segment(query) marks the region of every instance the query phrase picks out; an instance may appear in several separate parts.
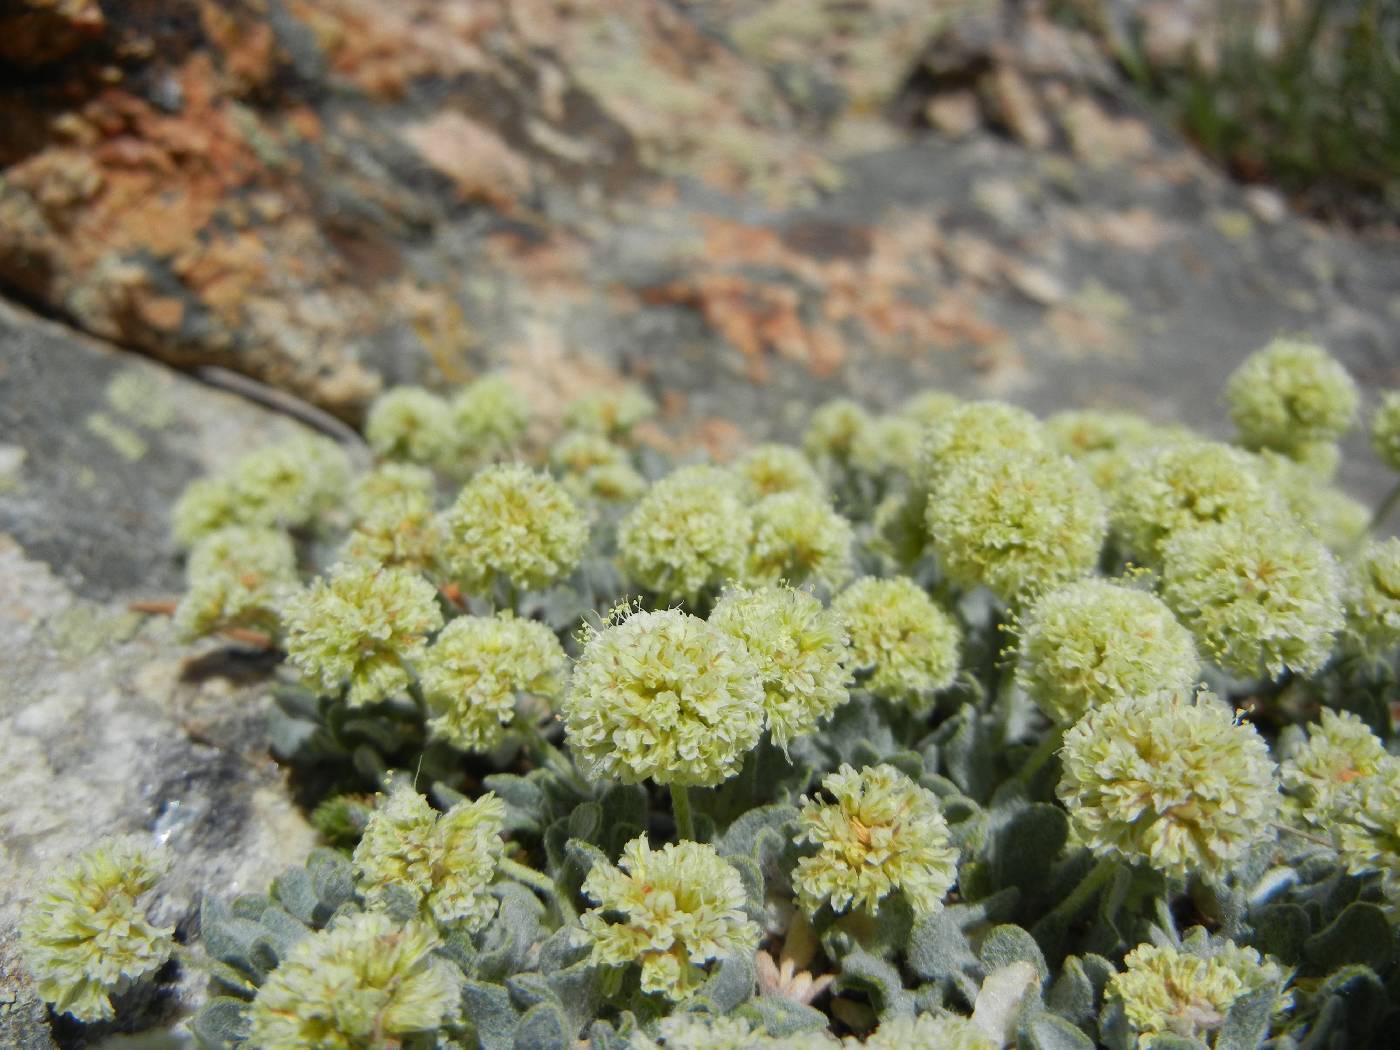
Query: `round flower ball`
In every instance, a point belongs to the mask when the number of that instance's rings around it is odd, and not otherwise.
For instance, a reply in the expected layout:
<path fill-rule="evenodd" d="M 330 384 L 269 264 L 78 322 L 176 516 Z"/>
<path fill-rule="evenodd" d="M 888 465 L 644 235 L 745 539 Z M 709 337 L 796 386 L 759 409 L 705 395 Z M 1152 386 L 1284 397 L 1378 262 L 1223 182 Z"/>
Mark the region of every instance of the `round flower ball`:
<path fill-rule="evenodd" d="M 830 803 L 803 797 L 796 842 L 816 846 L 816 853 L 800 858 L 792 875 L 799 905 L 812 916 L 826 903 L 838 914 L 857 906 L 874 915 L 881 900 L 897 890 L 917 915 L 934 915 L 943 908 L 943 899 L 957 879 L 958 849 L 951 843 L 948 827 L 936 796 L 893 767 L 882 764 L 857 771 L 848 764 L 823 779 L 822 790 L 833 799 Z"/>
<path fill-rule="evenodd" d="M 576 759 L 589 777 L 686 786 L 714 786 L 737 772 L 745 753 L 756 746 L 765 718 L 763 681 L 743 645 L 706 621 L 676 610 L 657 612 L 639 612 L 592 633 L 574 669 L 562 708 L 568 742 Z"/>
<path fill-rule="evenodd" d="M 786 582 L 797 585 L 810 583 L 833 587 L 840 586 L 852 576 L 852 547 L 854 535 L 851 524 L 833 509 L 825 498 L 801 492 L 789 492 L 763 498 L 752 509 L 752 534 L 744 571 L 746 581 L 756 585 Z"/>
<path fill-rule="evenodd" d="M 803 449 L 814 462 L 824 469 L 836 465 L 844 465 L 849 461 L 853 446 L 858 436 L 870 426 L 872 421 L 870 414 L 855 401 L 843 397 L 827 401 L 813 413 L 803 434 Z"/>
<path fill-rule="evenodd" d="M 1163 546 L 1161 590 L 1162 597 L 1196 638 L 1201 649 L 1222 668 L 1242 676 L 1279 675 L 1286 671 L 1307 675 L 1320 670 L 1329 658 L 1337 635 L 1344 625 L 1342 574 L 1335 558 L 1320 541 L 1292 522 L 1250 516 L 1175 534 Z"/>
<path fill-rule="evenodd" d="M 530 421 L 530 406 L 522 393 L 502 375 L 491 373 L 464 387 L 448 402 L 454 436 L 453 457 L 462 463 L 478 464 L 506 454 L 522 439 Z"/>
<path fill-rule="evenodd" d="M 487 752 L 499 744 L 516 715 L 516 699 L 523 694 L 555 701 L 561 696 L 568 659 L 552 630 L 537 621 L 517 618 L 508 612 L 492 617 L 460 616 L 444 627 L 419 662 L 419 678 L 430 713 L 429 734 L 469 752 Z"/>
<path fill-rule="evenodd" d="M 1124 697 L 1187 689 L 1201 670 L 1191 634 L 1178 622 L 1161 599 L 1150 593 L 1101 578 L 1080 580 L 1047 593 L 1028 610 L 1021 629 L 1016 680 L 1047 717 L 1059 724 L 1073 723 L 1089 709 Z"/>
<path fill-rule="evenodd" d="M 768 496 L 791 492 L 803 492 L 815 496 L 823 495 L 824 488 L 820 478 L 810 462 L 799 449 L 787 445 L 770 443 L 756 446 L 738 458 L 730 467 L 740 480 L 745 499 L 756 501 Z"/>
<path fill-rule="evenodd" d="M 936 389 L 927 389 L 910 397 L 900 405 L 898 411 L 900 415 L 913 420 L 924 426 L 938 422 L 951 410 L 962 403 L 962 399 L 951 393 Z"/>
<path fill-rule="evenodd" d="M 1106 514 L 1098 489 L 1068 457 L 1047 451 L 988 451 L 960 460 L 946 470 L 931 490 L 925 514 L 930 540 L 949 579 L 964 587 L 985 586 L 1004 601 L 1012 602 L 1088 573 L 1096 566 L 1106 529 Z"/>
<path fill-rule="evenodd" d="M 1251 725 L 1237 723 L 1229 709 L 1209 693 L 1190 699 L 1179 694 L 1129 697 L 1089 710 L 1066 734 L 1061 755 L 1063 773 L 1057 791 L 1081 840 L 1096 854 L 1145 863 L 1171 876 L 1185 876 L 1196 871 L 1218 875 L 1237 862 L 1267 829 L 1278 805 L 1275 769 L 1266 744 Z"/>
<path fill-rule="evenodd" d="M 1345 603 L 1346 624 L 1343 639 L 1347 650 L 1373 662 L 1382 662 L 1400 646 L 1400 538 L 1391 537 L 1384 540 L 1370 540 L 1350 570 Z"/>
<path fill-rule="evenodd" d="M 756 590 L 736 590 L 723 595 L 710 616 L 709 623 L 741 643 L 761 676 L 767 725 L 775 744 L 785 749 L 790 740 L 811 731 L 848 699 L 846 663 L 851 655 L 840 618 L 809 593 L 784 586 L 771 586 Z"/>
<path fill-rule="evenodd" d="M 405 460 L 415 463 L 432 463 L 441 460 L 452 449 L 454 434 L 451 413 L 446 401 L 422 387 L 396 387 L 380 395 L 372 404 L 367 415 L 364 433 L 367 442 L 376 453 L 388 459 Z"/>
<path fill-rule="evenodd" d="M 353 707 L 379 702 L 406 688 L 411 680 L 410 666 L 423 654 L 427 635 L 443 625 L 435 587 L 407 570 L 347 562 L 334 568 L 328 578 L 318 580 L 286 602 L 283 615 L 288 660 L 306 678 L 328 694 L 348 685 L 347 702 Z"/>
<path fill-rule="evenodd" d="M 1303 340 L 1279 338 L 1248 357 L 1230 377 L 1225 388 L 1230 414 L 1246 445 L 1286 450 L 1303 443 L 1337 440 L 1351 427 L 1357 413 L 1358 395 L 1354 381 L 1343 367 L 1320 346 Z"/>
<path fill-rule="evenodd" d="M 746 895 L 739 873 L 708 844 L 691 842 L 669 843 L 653 851 L 644 835 L 625 844 L 617 866 L 603 860 L 593 866 L 582 885 L 582 893 L 597 904 L 582 915 L 575 940 L 590 947 L 590 965 L 618 967 L 639 964 L 641 990 L 677 1002 L 691 998 L 710 975 L 707 965 L 726 956 L 753 957 L 761 931 L 745 914 Z"/>
<path fill-rule="evenodd" d="M 1123 550 L 1144 564 L 1159 565 L 1164 541 L 1177 533 L 1249 514 L 1287 515 L 1260 476 L 1255 459 L 1247 452 L 1221 443 L 1197 440 L 1161 446 L 1149 451 L 1122 485 L 1115 488 L 1111 516 L 1112 533 Z"/>
<path fill-rule="evenodd" d="M 897 415 L 878 417 L 853 440 L 850 455 L 851 465 L 859 471 L 873 478 L 889 483 L 911 477 L 917 472 L 921 457 L 921 444 L 924 428 L 917 420 Z"/>
<path fill-rule="evenodd" d="M 932 706 L 935 693 L 951 685 L 959 670 L 962 635 L 956 620 L 937 605 L 913 580 L 903 576 L 886 578 L 862 577 L 835 598 L 831 607 L 844 623 L 851 644 L 850 668 L 866 675 L 861 685 L 875 696 L 908 704 L 919 712 Z"/>
<path fill-rule="evenodd" d="M 1400 471 L 1400 390 L 1390 390 L 1382 393 L 1380 403 L 1373 414 L 1371 424 L 1371 443 L 1375 454 L 1380 461 L 1391 470 Z"/>
<path fill-rule="evenodd" d="M 239 505 L 241 523 L 294 528 L 310 525 L 316 516 L 336 506 L 343 497 L 351 476 L 350 461 L 343 449 L 333 441 L 320 435 L 303 434 L 291 439 L 261 448 L 243 457 L 234 467 L 229 477 Z"/>
<path fill-rule="evenodd" d="M 623 566 L 632 579 L 664 601 L 683 601 L 694 603 L 741 574 L 749 544 L 751 525 L 750 515 L 740 497 L 738 482 L 728 472 L 713 466 L 691 466 L 676 471 L 656 483 L 618 525 L 618 545 Z"/>
<path fill-rule="evenodd" d="M 279 627 L 279 610 L 286 599 L 298 589 L 295 552 L 290 537 L 280 530 L 234 526 L 213 532 L 199 541 L 191 551 L 186 569 L 187 588 L 174 613 L 174 624 L 183 638 L 194 638 L 230 626 L 262 630 L 274 635 Z"/>
<path fill-rule="evenodd" d="M 488 592 L 498 579 L 522 590 L 541 590 L 572 572 L 579 563 L 588 544 L 589 529 L 586 517 L 557 481 L 547 475 L 521 465 L 498 465 L 484 468 L 465 487 L 440 519 L 444 542 L 441 558 L 449 574 L 474 593 Z"/>
<path fill-rule="evenodd" d="M 997 451 L 1042 451 L 1047 448 L 1048 438 L 1043 426 L 1034 415 L 1022 408 L 1001 401 L 977 401 L 962 403 L 948 409 L 926 431 L 923 438 L 920 461 L 925 485 L 930 487 L 945 473 L 956 466 L 985 453 Z"/>
<path fill-rule="evenodd" d="M 658 406 L 638 385 L 628 383 L 616 389 L 593 391 L 574 400 L 565 408 L 564 419 L 566 425 L 583 432 L 615 438 L 625 437 L 637 424 L 655 415 Z"/>

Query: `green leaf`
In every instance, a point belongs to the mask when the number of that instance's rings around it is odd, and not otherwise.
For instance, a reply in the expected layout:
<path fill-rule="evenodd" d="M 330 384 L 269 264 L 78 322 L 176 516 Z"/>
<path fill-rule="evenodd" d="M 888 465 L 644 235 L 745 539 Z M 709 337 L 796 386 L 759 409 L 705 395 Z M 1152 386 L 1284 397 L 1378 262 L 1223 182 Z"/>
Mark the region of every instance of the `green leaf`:
<path fill-rule="evenodd" d="M 1317 973 L 1330 973 L 1347 965 L 1362 965 L 1379 972 L 1389 962 L 1393 953 L 1393 935 L 1384 911 L 1377 905 L 1365 902 L 1353 902 L 1346 907 L 1331 925 L 1305 942 L 1304 954 Z"/>
<path fill-rule="evenodd" d="M 1249 942 L 1260 951 L 1273 956 L 1292 966 L 1302 963 L 1305 945 L 1311 931 L 1311 924 L 1306 909 L 1296 904 L 1288 903 L 1276 903 L 1260 909 L 1250 918 L 1254 930 Z"/>
<path fill-rule="evenodd" d="M 223 997 L 216 997 L 209 1000 L 200 1010 L 191 1022 L 191 1030 L 200 1046 L 217 1050 L 238 1045 L 247 1038 L 249 1026 L 247 1014 L 248 1004 L 240 1000 Z"/>
<path fill-rule="evenodd" d="M 515 1050 L 573 1050 L 574 1037 L 568 1021 L 559 1005 L 554 1003 L 540 1003 L 527 1011 L 515 1031 L 513 1043 Z"/>
<path fill-rule="evenodd" d="M 1268 1034 L 1272 1013 L 1282 985 L 1277 984 L 1258 990 L 1236 1001 L 1231 1007 L 1224 1023 L 1215 1039 L 1215 1050 L 1257 1050 Z"/>
<path fill-rule="evenodd" d="M 1035 803 L 1018 810 L 991 833 L 989 846 L 993 883 L 999 888 L 1016 885 L 1029 895 L 1034 896 L 1044 892 L 1047 884 L 1046 875 L 1063 850 L 1069 834 L 1068 816 L 1060 807 L 1043 803 Z"/>
<path fill-rule="evenodd" d="M 723 1014 L 732 1011 L 752 996 L 757 980 L 755 960 L 751 954 L 722 957 L 714 972 L 699 989 L 698 996 L 708 1000 L 716 1013 Z"/>
<path fill-rule="evenodd" d="M 1087 1023 L 1097 1015 L 1099 1007 L 1099 991 L 1086 971 L 1082 960 L 1076 956 L 1070 956 L 1065 961 L 1059 974 L 1048 991 L 1045 998 L 1047 1008 L 1054 1013 L 1077 1025 Z"/>
<path fill-rule="evenodd" d="M 332 850 L 316 849 L 309 856 L 306 867 L 323 912 L 333 912 L 353 899 L 354 893 L 353 866 L 344 855 Z"/>
<path fill-rule="evenodd" d="M 1094 1050 L 1095 1044 L 1084 1032 L 1064 1018 L 1055 1014 L 1040 1012 L 1022 1027 L 1018 1043 L 1020 1050 Z"/>
<path fill-rule="evenodd" d="M 501 798 L 505 804 L 506 810 L 505 826 L 508 831 L 538 834 L 546 819 L 547 799 L 543 790 L 535 780 L 514 774 L 500 774 L 487 775 L 483 780 L 484 786 Z"/>
<path fill-rule="evenodd" d="M 827 1016 L 813 1007 L 792 1001 L 784 997 L 763 995 L 753 998 L 737 1011 L 738 1015 L 754 1023 L 775 1038 L 782 1038 L 804 1032 L 815 1032 L 825 1030 L 830 1022 Z"/>
<path fill-rule="evenodd" d="M 501 985 L 469 980 L 463 983 L 462 990 L 463 1011 L 475 1029 L 482 1050 L 512 1050 L 518 1017 L 506 988 Z"/>
<path fill-rule="evenodd" d="M 316 923 L 320 901 L 309 873 L 303 866 L 288 870 L 272 881 L 271 894 L 288 912 L 301 922 L 309 926 Z"/>
<path fill-rule="evenodd" d="M 599 841 L 599 833 L 604 825 L 603 807 L 595 802 L 583 802 L 574 808 L 568 819 L 567 831 L 570 838 L 593 842 Z"/>
<path fill-rule="evenodd" d="M 994 927 L 983 940 L 978 952 L 983 968 L 989 972 L 999 969 L 1014 962 L 1024 961 L 1033 964 L 1042 982 L 1048 975 L 1049 971 L 1040 948 L 1030 933 L 1017 925 L 1005 924 Z"/>
<path fill-rule="evenodd" d="M 841 961 L 841 971 L 834 983 L 838 992 L 854 991 L 863 992 L 882 1019 L 891 1016 L 909 1015 L 913 1013 L 913 997 L 904 986 L 898 970 L 890 964 L 858 948 L 846 955 Z"/>

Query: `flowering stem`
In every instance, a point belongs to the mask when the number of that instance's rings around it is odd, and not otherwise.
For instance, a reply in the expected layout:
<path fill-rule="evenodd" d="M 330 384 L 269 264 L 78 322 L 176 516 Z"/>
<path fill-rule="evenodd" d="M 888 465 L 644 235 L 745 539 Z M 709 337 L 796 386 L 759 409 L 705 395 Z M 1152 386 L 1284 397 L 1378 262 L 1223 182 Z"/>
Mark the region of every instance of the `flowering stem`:
<path fill-rule="evenodd" d="M 1400 501 L 1400 483 L 1397 483 L 1387 494 L 1377 508 L 1371 520 L 1367 531 L 1373 533 L 1377 531 L 1391 512 Z"/>
<path fill-rule="evenodd" d="M 1059 919 L 1066 924 L 1073 921 L 1117 871 L 1118 862 L 1107 857 L 1098 861 L 1066 898 L 1047 915 L 1046 920 Z"/>
<path fill-rule="evenodd" d="M 1035 775 L 1058 751 L 1063 741 L 1064 728 L 1056 725 L 1028 757 L 1017 774 L 1016 779 L 1024 784 L 1032 780 Z"/>
<path fill-rule="evenodd" d="M 556 884 L 544 874 L 523 864 L 508 858 L 501 858 L 498 862 L 498 870 L 513 879 L 534 889 L 543 894 L 555 904 L 564 923 L 572 923 L 576 918 L 576 912 L 564 895 L 560 893 Z"/>
<path fill-rule="evenodd" d="M 678 836 L 682 840 L 696 841 L 696 836 L 693 815 L 687 786 L 672 783 L 670 787 L 670 791 Z"/>

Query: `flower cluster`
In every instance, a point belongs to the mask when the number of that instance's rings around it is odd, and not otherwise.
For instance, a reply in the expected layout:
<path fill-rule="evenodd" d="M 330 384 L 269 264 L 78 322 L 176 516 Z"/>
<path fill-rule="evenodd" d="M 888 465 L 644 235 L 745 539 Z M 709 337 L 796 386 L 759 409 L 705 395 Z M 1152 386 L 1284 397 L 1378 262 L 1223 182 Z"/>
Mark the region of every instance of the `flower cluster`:
<path fill-rule="evenodd" d="M 783 586 L 770 586 L 755 590 L 736 590 L 720 598 L 708 621 L 742 644 L 763 682 L 765 721 L 774 742 L 784 749 L 790 740 L 811 731 L 848 699 L 850 649 L 840 619 L 810 594 Z"/>
<path fill-rule="evenodd" d="M 461 389 L 448 403 L 455 440 L 454 459 L 460 464 L 479 464 L 508 455 L 522 438 L 529 424 L 531 413 L 528 401 L 503 375 L 488 375 Z"/>
<path fill-rule="evenodd" d="M 690 842 L 669 843 L 653 851 L 644 835 L 627 843 L 617 866 L 602 861 L 594 866 L 584 881 L 582 893 L 598 905 L 581 916 L 577 940 L 590 947 L 589 959 L 592 965 L 618 967 L 639 963 L 642 990 L 677 1002 L 693 996 L 708 975 L 706 965 L 727 956 L 749 956 L 758 948 L 759 928 L 745 916 L 745 892 L 738 872 L 706 844 Z"/>
<path fill-rule="evenodd" d="M 452 414 L 445 400 L 421 387 L 397 387 L 383 394 L 372 405 L 367 416 L 364 430 L 366 441 L 377 454 L 386 458 L 424 464 L 439 463 L 449 457 L 455 444 Z"/>
<path fill-rule="evenodd" d="M 459 802 L 441 815 L 415 790 L 401 783 L 377 804 L 354 851 L 355 878 L 371 910 L 387 910 L 401 900 L 443 928 L 479 929 L 494 916 L 497 901 L 487 892 L 504 849 L 502 830 L 505 805 L 490 792 L 470 802 Z"/>
<path fill-rule="evenodd" d="M 588 522 L 579 508 L 559 484 L 549 476 L 520 465 L 499 465 L 484 468 L 462 489 L 454 503 L 442 514 L 440 527 L 444 540 L 440 556 L 449 575 L 473 593 L 487 593 L 499 581 L 521 589 L 541 589 L 574 571 L 582 557 L 588 541 Z"/>
<path fill-rule="evenodd" d="M 765 718 L 763 681 L 742 642 L 705 621 L 677 610 L 639 613 L 594 632 L 575 667 L 562 707 L 568 739 L 576 758 L 591 777 L 615 778 L 631 784 L 648 779 L 664 784 L 713 786 L 735 773 L 745 753 L 757 743 Z"/>
<path fill-rule="evenodd" d="M 744 569 L 745 580 L 755 584 L 771 584 L 785 581 L 794 584 L 812 583 L 836 588 L 852 576 L 852 526 L 832 508 L 823 497 L 800 492 L 788 492 L 765 497 L 753 505 L 750 547 Z"/>
<path fill-rule="evenodd" d="M 1281 337 L 1245 360 L 1229 378 L 1226 391 L 1231 417 L 1245 442 L 1251 446 L 1288 450 L 1314 443 L 1335 441 L 1352 425 L 1357 411 L 1358 396 L 1355 384 L 1343 366 L 1317 344 Z"/>
<path fill-rule="evenodd" d="M 1372 417 L 1370 434 L 1372 449 L 1379 460 L 1392 471 L 1400 471 L 1400 390 L 1391 390 L 1383 393 L 1380 403 Z"/>
<path fill-rule="evenodd" d="M 561 697 L 567 660 L 557 637 L 543 624 L 517 618 L 507 612 L 494 617 L 461 616 L 448 623 L 421 658 L 418 667 L 423 692 L 431 714 L 428 726 L 430 733 L 466 751 L 485 752 L 497 746 L 517 714 L 517 697 L 523 694 L 553 702 Z"/>
<path fill-rule="evenodd" d="M 1364 810 L 1362 802 L 1363 790 L 1370 780 L 1398 761 L 1388 753 L 1380 739 L 1355 714 L 1323 709 L 1319 722 L 1308 726 L 1306 742 L 1285 759 L 1281 767 L 1281 779 L 1288 796 L 1285 804 L 1288 812 L 1299 824 L 1330 832 L 1337 824 Z"/>
<path fill-rule="evenodd" d="M 564 423 L 578 431 L 613 438 L 624 437 L 638 424 L 656 414 L 656 404 L 643 390 L 632 384 L 624 384 L 621 388 L 593 391 L 571 402 L 564 411 Z"/>
<path fill-rule="evenodd" d="M 143 902 L 168 868 L 168 857 L 130 837 L 104 841 L 61 867 L 27 909 L 19 929 L 21 954 L 34 978 L 38 992 L 58 1012 L 86 1023 L 114 1018 L 112 999 L 164 965 L 174 949 L 173 927 L 157 927 L 149 919 Z"/>
<path fill-rule="evenodd" d="M 817 496 L 822 494 L 824 486 L 814 467 L 801 451 L 791 446 L 778 444 L 759 444 L 736 460 L 732 468 L 740 479 L 745 497 L 754 502 L 768 496 L 794 492 Z"/>
<path fill-rule="evenodd" d="M 1343 638 L 1346 648 L 1372 662 L 1381 663 L 1400 646 L 1400 538 L 1392 537 L 1384 540 L 1369 542 L 1357 558 L 1351 570 L 1345 596 L 1345 625 Z"/>
<path fill-rule="evenodd" d="M 1229 709 L 1208 693 L 1191 699 L 1171 694 L 1127 698 L 1090 710 L 1065 734 L 1062 753 L 1063 775 L 1057 790 L 1082 841 L 1095 853 L 1148 864 L 1169 875 L 1224 873 L 1262 834 L 1277 807 L 1277 781 L 1266 743 L 1251 726 L 1236 722 Z"/>
<path fill-rule="evenodd" d="M 934 694 L 952 684 L 959 668 L 962 633 L 956 621 L 911 580 L 905 577 L 879 578 L 863 576 L 834 599 L 832 609 L 842 618 L 850 638 L 852 669 L 866 674 L 862 685 L 876 696 L 908 704 L 916 710 L 925 710 L 932 705 Z"/>
<path fill-rule="evenodd" d="M 406 688 L 411 680 L 411 666 L 424 652 L 427 636 L 443 624 L 435 589 L 427 581 L 405 570 L 345 562 L 327 579 L 319 580 L 287 601 L 283 613 L 288 660 L 309 680 L 331 694 L 348 685 L 347 702 L 353 706 L 376 703 Z"/>
<path fill-rule="evenodd" d="M 300 1050 L 307 1047 L 341 1050 L 393 1045 L 414 1034 L 431 1034 L 459 1009 L 460 981 L 449 961 L 434 953 L 440 942 L 431 925 L 416 921 L 400 925 L 383 914 L 363 913 L 345 917 L 326 930 L 303 937 L 261 986 L 250 1010 L 249 1042 L 262 1050 Z"/>
<path fill-rule="evenodd" d="M 298 589 L 295 552 L 289 536 L 280 530 L 232 525 L 209 534 L 196 543 L 186 564 L 187 589 L 175 612 L 175 624 L 182 635 L 190 639 L 232 626 L 275 633 L 279 625 L 279 612 L 284 602 Z"/>
<path fill-rule="evenodd" d="M 797 841 L 817 846 L 816 852 L 799 860 L 792 877 L 800 905 L 813 915 L 825 903 L 838 913 L 857 906 L 873 914 L 884 897 L 898 890 L 916 914 L 927 915 L 941 911 L 944 898 L 957 879 L 958 850 L 950 842 L 948 826 L 935 795 L 889 765 L 879 765 L 858 771 L 846 764 L 822 781 L 823 790 L 835 800 L 828 803 L 804 797 Z"/>

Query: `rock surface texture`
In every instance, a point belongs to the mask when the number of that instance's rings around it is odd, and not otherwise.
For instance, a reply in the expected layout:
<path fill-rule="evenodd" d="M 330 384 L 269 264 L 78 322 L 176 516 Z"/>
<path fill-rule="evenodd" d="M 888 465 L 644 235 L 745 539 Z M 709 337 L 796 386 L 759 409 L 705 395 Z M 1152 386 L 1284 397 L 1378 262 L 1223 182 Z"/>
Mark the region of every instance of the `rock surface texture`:
<path fill-rule="evenodd" d="M 1327 344 L 1365 387 L 1400 386 L 1400 250 L 1382 234 L 1347 235 L 1293 216 L 1273 192 L 1231 184 L 1134 105 L 1092 39 L 1025 8 L 1014 19 L 990 0 L 598 0 L 584 4 L 537 0 L 0 0 L 0 292 L 14 304 L 0 309 L 0 726 L 0 1045 L 48 1046 L 14 959 L 11 929 L 37 879 L 100 833 L 149 829 L 176 848 L 168 920 L 189 922 L 201 892 L 259 887 L 313 843 L 261 736 L 268 663 L 254 654 L 177 644 L 166 620 L 129 607 L 177 593 L 181 571 L 165 525 L 172 500 L 188 480 L 296 427 L 290 417 L 217 389 L 221 369 L 245 374 L 353 423 L 385 383 L 453 383 L 501 366 L 543 406 L 627 374 L 659 397 L 667 439 L 726 457 L 748 439 L 793 435 L 810 405 L 838 392 L 886 406 L 927 385 L 1021 402 L 1036 410 L 1113 405 L 1220 429 L 1216 390 L 1241 358 L 1279 333 L 1307 333 Z M 1364 498 L 1382 486 L 1357 450 L 1340 482 Z M 201 992 L 190 974 L 165 1012 L 176 1019 Z"/>

